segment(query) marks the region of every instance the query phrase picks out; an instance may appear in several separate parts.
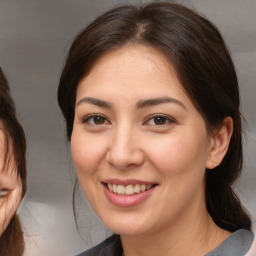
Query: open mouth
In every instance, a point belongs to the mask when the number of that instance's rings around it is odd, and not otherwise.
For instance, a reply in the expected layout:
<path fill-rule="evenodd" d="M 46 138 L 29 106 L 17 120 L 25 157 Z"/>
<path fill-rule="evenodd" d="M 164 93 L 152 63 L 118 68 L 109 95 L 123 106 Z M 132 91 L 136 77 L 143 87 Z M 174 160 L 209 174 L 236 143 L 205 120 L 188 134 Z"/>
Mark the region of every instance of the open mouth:
<path fill-rule="evenodd" d="M 108 183 L 104 183 L 105 186 L 112 192 L 119 195 L 125 195 L 129 196 L 141 193 L 151 189 L 157 185 L 155 184 L 134 184 L 136 185 L 131 184 L 126 186 L 125 185 L 121 185 Z"/>

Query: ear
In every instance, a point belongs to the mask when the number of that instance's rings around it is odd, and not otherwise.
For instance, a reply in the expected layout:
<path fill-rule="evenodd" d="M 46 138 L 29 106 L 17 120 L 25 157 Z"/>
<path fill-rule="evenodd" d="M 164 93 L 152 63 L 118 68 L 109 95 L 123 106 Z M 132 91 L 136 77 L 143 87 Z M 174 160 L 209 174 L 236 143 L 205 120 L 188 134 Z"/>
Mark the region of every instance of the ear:
<path fill-rule="evenodd" d="M 233 119 L 230 117 L 226 117 L 223 121 L 221 126 L 218 130 L 214 132 L 211 138 L 210 146 L 210 150 L 208 156 L 206 164 L 206 168 L 209 169 L 213 169 L 221 163 L 226 154 L 228 150 L 229 144 L 233 131 Z"/>

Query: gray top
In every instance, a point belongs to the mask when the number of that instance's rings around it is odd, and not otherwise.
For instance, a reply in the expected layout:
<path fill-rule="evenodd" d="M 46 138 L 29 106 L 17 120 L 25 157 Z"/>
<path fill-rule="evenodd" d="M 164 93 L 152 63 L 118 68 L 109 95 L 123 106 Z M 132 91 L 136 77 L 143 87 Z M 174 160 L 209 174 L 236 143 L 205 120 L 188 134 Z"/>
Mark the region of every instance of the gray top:
<path fill-rule="evenodd" d="M 242 229 L 240 229 L 232 234 L 225 240 L 215 249 L 207 254 L 205 255 L 208 256 L 244 256 L 248 252 L 251 247 L 254 237 L 253 233 L 249 231 Z"/>
<path fill-rule="evenodd" d="M 245 256 L 249 250 L 252 244 L 254 237 L 253 233 L 243 229 L 241 229 L 233 233 L 216 248 L 212 251 L 204 256 Z M 76 256 L 122 256 L 122 247 L 119 235 L 113 235 L 98 245 Z"/>

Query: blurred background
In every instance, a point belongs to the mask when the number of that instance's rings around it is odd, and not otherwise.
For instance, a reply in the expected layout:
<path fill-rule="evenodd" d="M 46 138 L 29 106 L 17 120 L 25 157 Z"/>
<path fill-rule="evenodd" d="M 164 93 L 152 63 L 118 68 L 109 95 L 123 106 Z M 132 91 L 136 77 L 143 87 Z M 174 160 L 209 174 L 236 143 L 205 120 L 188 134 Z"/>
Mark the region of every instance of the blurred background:
<path fill-rule="evenodd" d="M 79 212 L 78 224 L 80 236 L 77 232 L 72 210 L 72 186 L 74 178 L 74 170 L 69 150 L 69 145 L 65 140 L 65 133 L 64 124 L 56 99 L 58 81 L 65 58 L 71 42 L 75 35 L 97 16 L 113 6 L 123 3 L 145 3 L 150 1 L 82 0 L 0 0 L 0 63 L 9 80 L 18 111 L 19 117 L 24 127 L 27 138 L 28 148 L 27 156 L 28 164 L 28 177 L 29 189 L 25 199 L 19 211 L 25 232 L 27 248 L 26 256 L 43 256 L 48 255 L 57 256 L 61 255 L 66 256 L 73 255 L 80 252 L 104 239 L 109 233 L 94 214 L 82 196 L 78 198 Z M 243 175 L 235 187 L 243 202 L 255 220 L 256 216 L 256 194 L 255 190 L 256 174 L 255 170 L 256 162 L 255 154 L 256 150 L 256 57 L 256 0 L 250 0 L 185 0 L 176 2 L 181 3 L 203 14 L 216 24 L 222 33 L 230 49 L 237 71 L 240 84 L 242 104 L 242 112 L 247 122 L 244 126 L 245 134 L 245 162 Z M 254 220 L 254 231 L 256 226 Z"/>

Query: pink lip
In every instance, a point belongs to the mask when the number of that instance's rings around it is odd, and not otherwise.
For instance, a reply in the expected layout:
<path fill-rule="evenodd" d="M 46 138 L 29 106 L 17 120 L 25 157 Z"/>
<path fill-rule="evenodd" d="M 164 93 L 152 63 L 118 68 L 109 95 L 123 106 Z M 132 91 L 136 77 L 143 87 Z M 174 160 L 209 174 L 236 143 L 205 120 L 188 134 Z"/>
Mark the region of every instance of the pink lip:
<path fill-rule="evenodd" d="M 105 186 L 107 185 L 102 184 L 104 191 L 105 194 L 109 201 L 113 204 L 120 207 L 129 207 L 134 206 L 141 203 L 151 196 L 150 195 L 153 193 L 154 189 L 155 191 L 156 186 L 150 189 L 140 193 L 132 195 L 128 195 L 124 196 L 125 195 L 119 195 L 112 192 Z M 133 184 L 142 184 L 137 182 Z M 134 183 L 130 183 L 128 184 L 132 184 Z M 121 183 L 116 183 L 119 184 Z M 141 183 L 144 184 L 146 183 Z"/>

